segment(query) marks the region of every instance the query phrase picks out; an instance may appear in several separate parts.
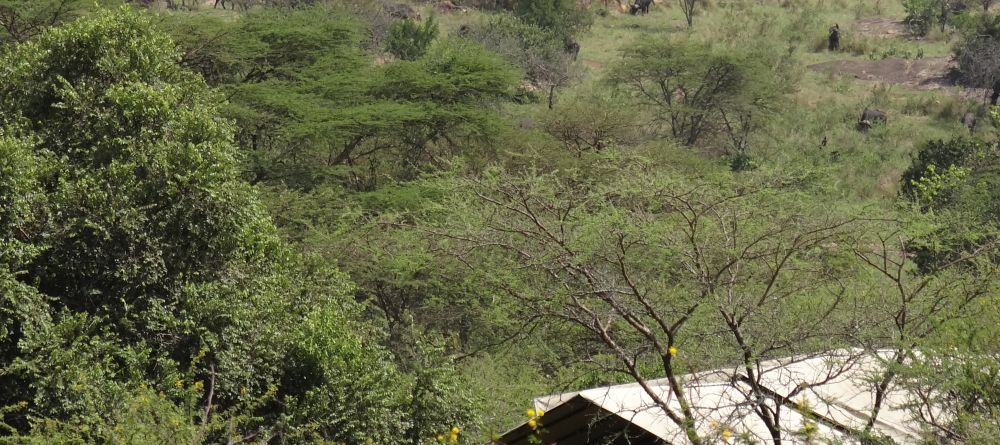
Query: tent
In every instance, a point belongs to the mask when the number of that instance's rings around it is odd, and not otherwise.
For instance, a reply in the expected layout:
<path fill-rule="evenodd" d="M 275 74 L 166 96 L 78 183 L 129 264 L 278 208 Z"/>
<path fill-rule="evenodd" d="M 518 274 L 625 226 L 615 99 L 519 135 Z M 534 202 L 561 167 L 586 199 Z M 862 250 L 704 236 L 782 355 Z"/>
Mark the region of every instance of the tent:
<path fill-rule="evenodd" d="M 845 350 L 791 357 L 760 362 L 749 372 L 741 366 L 686 375 L 678 377 L 700 436 L 721 443 L 737 443 L 738 438 L 751 440 L 761 444 L 774 443 L 771 432 L 759 415 L 755 414 L 753 401 L 759 394 L 767 406 L 779 413 L 780 436 L 783 443 L 813 443 L 820 438 L 848 443 L 859 442 L 853 432 L 864 428 L 870 420 L 876 396 L 876 378 L 893 358 L 892 351 Z M 603 444 L 690 444 L 681 426 L 669 418 L 650 392 L 677 413 L 680 406 L 666 379 L 647 380 L 647 389 L 636 383 L 603 387 L 536 398 L 533 409 L 545 412 L 534 429 L 527 422 L 503 435 L 498 442 L 507 445 L 562 445 Z M 919 442 L 921 430 L 907 406 L 913 399 L 909 393 L 900 388 L 890 386 L 872 428 L 873 432 L 890 437 L 898 444 L 914 444 Z"/>

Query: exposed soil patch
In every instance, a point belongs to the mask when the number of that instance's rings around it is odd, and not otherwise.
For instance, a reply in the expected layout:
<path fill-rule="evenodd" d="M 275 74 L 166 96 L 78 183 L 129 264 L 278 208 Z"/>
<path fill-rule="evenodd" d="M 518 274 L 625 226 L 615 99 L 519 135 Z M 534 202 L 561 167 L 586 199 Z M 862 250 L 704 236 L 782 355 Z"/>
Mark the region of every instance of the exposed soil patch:
<path fill-rule="evenodd" d="M 983 96 L 984 90 L 976 89 L 962 89 L 956 86 L 949 73 L 955 65 L 949 58 L 943 57 L 912 60 L 906 59 L 863 60 L 840 60 L 821 63 L 808 66 L 809 69 L 819 72 L 853 77 L 863 81 L 883 82 L 900 85 L 915 89 L 928 91 L 941 90 L 968 98 L 979 98 Z"/>
<path fill-rule="evenodd" d="M 874 37 L 880 37 L 887 38 L 900 36 L 907 37 L 908 33 L 904 22 L 895 18 L 887 17 L 878 17 L 859 20 L 853 23 L 853 31 L 858 34 Z"/>
<path fill-rule="evenodd" d="M 942 57 L 911 60 L 907 59 L 859 60 L 838 60 L 811 65 L 807 68 L 820 72 L 852 76 L 860 80 L 877 81 L 903 85 L 913 88 L 925 90 L 933 90 L 953 86 L 953 82 L 949 79 L 948 74 L 954 64 L 947 58 Z"/>
<path fill-rule="evenodd" d="M 898 192 L 899 186 L 899 182 L 902 172 L 898 170 L 894 169 L 886 172 L 880 175 L 877 182 L 876 190 L 884 196 L 895 196 Z"/>

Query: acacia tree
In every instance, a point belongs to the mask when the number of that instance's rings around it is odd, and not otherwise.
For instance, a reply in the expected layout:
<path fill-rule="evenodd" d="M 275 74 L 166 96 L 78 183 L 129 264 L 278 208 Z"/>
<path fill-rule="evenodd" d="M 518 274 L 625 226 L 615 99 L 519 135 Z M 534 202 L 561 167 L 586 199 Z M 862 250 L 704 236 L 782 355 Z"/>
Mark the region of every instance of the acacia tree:
<path fill-rule="evenodd" d="M 911 200 L 915 209 L 914 217 L 883 231 L 857 253 L 888 286 L 876 299 L 891 303 L 871 312 L 882 317 L 880 343 L 894 346 L 893 365 L 875 379 L 880 394 L 890 385 L 901 385 L 916 395 L 912 409 L 941 442 L 981 443 L 998 429 L 1000 416 L 996 411 L 997 334 L 996 291 L 1000 254 L 1000 209 L 995 205 L 1000 175 L 996 174 L 996 143 L 959 139 L 948 141 L 928 141 L 904 176 L 904 196 Z"/>
<path fill-rule="evenodd" d="M 733 144 L 733 150 L 745 150 L 747 138 L 761 124 L 764 115 L 771 111 L 788 85 L 780 85 L 781 77 L 764 63 L 761 56 L 712 49 L 702 44 L 686 42 L 648 41 L 629 46 L 623 53 L 624 60 L 613 69 L 609 77 L 611 82 L 630 94 L 651 113 L 653 124 L 667 127 L 671 136 L 690 146 L 719 134 L 725 134 Z"/>
<path fill-rule="evenodd" d="M 967 87 L 985 89 L 990 95 L 990 103 L 995 106 L 1000 96 L 1000 43 L 1000 18 L 987 14 L 983 14 L 977 17 L 976 25 L 966 30 L 963 41 L 954 46 L 954 57 L 958 66 L 959 79 Z"/>
<path fill-rule="evenodd" d="M 49 27 L 55 26 L 72 19 L 79 15 L 89 5 L 84 0 L 0 0 L 0 28 L 3 32 L 0 36 L 6 37 L 1 41 L 18 42 L 26 40 L 39 34 Z"/>
<path fill-rule="evenodd" d="M 943 344 L 925 351 L 931 354 L 916 359 L 901 371 L 899 378 L 900 384 L 919 396 L 913 408 L 921 421 L 931 432 L 931 436 L 939 443 L 958 443 L 967 444 L 992 443 L 1000 432 L 1000 412 L 996 409 L 1000 401 L 1000 355 L 997 350 L 995 304 L 981 306 L 984 312 L 994 316 L 986 317 L 995 324 L 975 323 L 976 332 L 967 331 L 962 333 L 979 339 L 974 346 L 957 348 L 953 345 L 961 342 L 959 338 L 948 338 L 957 342 L 948 347 Z M 990 330 L 992 335 L 982 335 Z"/>
<path fill-rule="evenodd" d="M 914 260 L 913 244 L 910 236 L 898 227 L 870 233 L 872 237 L 855 248 L 855 253 L 885 285 L 871 287 L 870 303 L 865 305 L 866 325 L 874 328 L 865 337 L 872 347 L 888 348 L 892 351 L 884 370 L 874 377 L 874 403 L 865 430 L 869 433 L 878 419 L 891 387 L 899 377 L 901 368 L 919 358 L 920 351 L 938 344 L 934 336 L 977 315 L 984 301 L 994 291 L 996 279 L 1000 270 L 988 257 L 997 250 L 996 242 L 980 245 L 949 260 L 938 262 L 931 270 L 920 272 Z M 932 412 L 938 409 L 932 405 L 922 404 Z"/>
<path fill-rule="evenodd" d="M 962 81 L 968 87 L 985 89 L 990 92 L 990 104 L 996 105 L 1000 96 L 1000 37 L 980 36 L 972 39 L 956 49 L 956 56 Z"/>
<path fill-rule="evenodd" d="M 620 101 L 616 101 L 608 97 L 595 95 L 563 104 L 543 116 L 542 123 L 544 130 L 562 143 L 564 147 L 578 154 L 588 150 L 600 151 L 610 147 L 631 145 L 638 139 L 639 126 L 634 121 L 634 111 Z"/>
<path fill-rule="evenodd" d="M 204 40 L 184 38 L 182 42 L 192 45 L 182 60 L 194 69 L 205 69 L 205 75 L 228 93 L 230 99 L 223 112 L 237 123 L 237 140 L 247 155 L 247 178 L 255 183 L 283 183 L 291 187 L 308 189 L 330 181 L 365 190 L 375 189 L 383 177 L 411 178 L 436 165 L 456 151 L 473 149 L 480 141 L 489 141 L 498 119 L 495 107 L 511 98 L 519 73 L 499 57 L 470 42 L 457 39 L 434 42 L 419 58 L 374 67 L 362 50 L 362 37 L 359 24 L 324 6 L 290 10 L 264 10 L 250 14 L 234 26 L 222 24 L 226 33 L 218 34 L 212 21 L 206 21 L 199 30 L 226 51 L 201 50 Z M 178 32 L 188 31 L 189 26 L 180 26 Z"/>
<path fill-rule="evenodd" d="M 572 56 L 565 51 L 563 41 L 556 32 L 507 14 L 499 14 L 484 23 L 470 26 L 462 37 L 478 42 L 488 49 L 500 55 L 510 62 L 523 69 L 526 80 L 539 89 L 548 90 L 548 107 L 553 109 L 556 90 L 574 80 L 578 75 Z"/>
<path fill-rule="evenodd" d="M 469 200 L 452 204 L 479 209 L 479 219 L 465 220 L 463 226 L 435 230 L 463 247 L 455 253 L 475 267 L 510 272 L 497 276 L 496 287 L 548 322 L 563 322 L 578 328 L 582 339 L 593 341 L 614 361 L 610 368 L 638 383 L 656 406 L 695 444 L 709 443 L 713 434 L 704 410 L 691 402 L 679 377 L 693 370 L 732 364 L 749 389 L 730 420 L 738 423 L 744 414 L 756 417 L 768 427 L 769 437 L 756 438 L 780 443 L 789 432 L 783 423 L 790 401 L 811 387 L 841 375 L 858 357 L 848 356 L 821 381 L 807 382 L 781 395 L 769 392 L 762 383 L 761 362 L 768 358 L 800 354 L 800 358 L 849 341 L 850 325 L 856 318 L 841 280 L 850 273 L 849 250 L 857 221 L 822 216 L 796 204 L 786 204 L 776 217 L 777 201 L 790 197 L 760 183 L 729 186 L 710 181 L 683 181 L 645 173 L 642 166 L 614 171 L 614 179 L 570 176 L 517 177 L 498 171 L 463 186 L 474 194 Z M 674 400 L 668 401 L 651 383 L 653 376 L 664 377 Z"/>
<path fill-rule="evenodd" d="M 686 21 L 687 25 L 689 28 L 693 26 L 693 18 L 695 7 L 699 0 L 679 0 L 680 5 Z"/>

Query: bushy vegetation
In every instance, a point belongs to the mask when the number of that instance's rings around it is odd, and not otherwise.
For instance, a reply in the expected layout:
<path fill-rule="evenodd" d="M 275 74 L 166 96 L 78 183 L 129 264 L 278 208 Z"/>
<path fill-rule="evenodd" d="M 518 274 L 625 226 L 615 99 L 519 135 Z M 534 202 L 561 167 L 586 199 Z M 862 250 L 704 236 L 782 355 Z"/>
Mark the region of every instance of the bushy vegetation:
<path fill-rule="evenodd" d="M 873 388 L 905 387 L 925 397 L 914 412 L 941 407 L 948 415 L 925 419 L 928 441 L 987 444 L 998 430 L 1000 151 L 986 92 L 977 103 L 955 94 L 823 74 L 805 67 L 822 62 L 955 56 L 965 86 L 996 90 L 996 20 L 991 12 L 914 0 L 873 5 L 844 2 L 686 2 L 690 10 L 654 4 L 648 16 L 592 12 L 575 0 L 450 2 L 465 13 L 420 3 L 325 1 L 242 2 L 228 9 L 203 2 L 103 2 L 0 0 L 0 431 L 0 443 L 242 443 L 443 444 L 486 443 L 519 421 L 532 396 L 589 386 L 670 377 L 697 371 L 728 365 L 752 369 L 766 359 L 846 347 L 886 350 L 893 367 L 871 376 Z M 864 35 L 857 19 L 906 14 L 914 33 L 931 37 Z M 772 434 L 780 438 L 780 419 L 760 392 L 746 399 Z M 890 120 L 862 134 L 855 128 L 865 107 L 884 109 Z M 834 22 L 842 27 L 845 52 L 816 51 Z M 678 426 L 695 422 L 685 406 L 661 405 Z M 968 111 L 980 119 L 972 132 L 958 121 Z M 871 424 L 858 427 L 855 436 L 877 440 Z M 690 427 L 689 442 L 712 443 Z M 399 16 L 414 7 L 425 18 Z"/>
<path fill-rule="evenodd" d="M 403 60 L 414 60 L 425 54 L 430 44 L 438 36 L 438 27 L 432 16 L 422 25 L 417 24 L 412 20 L 405 20 L 394 23 L 390 29 L 387 44 L 387 50 L 395 56 Z"/>
<path fill-rule="evenodd" d="M 105 12 L 49 31 L 3 55 L 2 107 L 3 197 L 3 385 L 4 425 L 12 432 L 38 431 L 50 440 L 114 441 L 118 435 L 139 425 L 193 444 L 237 436 L 389 442 L 409 424 L 403 412 L 423 394 L 406 392 L 427 383 L 403 380 L 378 340 L 380 330 L 363 322 L 350 297 L 350 278 L 282 243 L 261 202 L 241 176 L 232 127 L 217 117 L 221 96 L 177 64 L 171 40 L 137 12 Z"/>
<path fill-rule="evenodd" d="M 567 37 L 579 31 L 590 24 L 593 19 L 587 11 L 578 9 L 575 0 L 513 0 L 513 9 L 518 16 L 527 22 L 549 30 L 562 38 Z"/>
<path fill-rule="evenodd" d="M 789 92 L 795 85 L 782 76 L 783 65 L 769 61 L 760 54 L 748 54 L 737 51 L 714 50 L 704 44 L 662 42 L 643 42 L 625 50 L 622 63 L 612 71 L 608 81 L 624 89 L 640 103 L 647 106 L 644 110 L 650 117 L 648 124 L 664 127 L 664 132 L 688 146 L 711 139 L 719 145 L 727 145 L 737 153 L 745 152 L 749 137 L 766 119 L 764 115 L 776 108 L 783 89 Z M 716 136 L 721 136 L 725 141 L 720 144 Z"/>
<path fill-rule="evenodd" d="M 907 26 L 915 35 L 924 36 L 937 24 L 943 24 L 947 18 L 946 11 L 948 2 L 939 0 L 907 0 L 903 2 L 907 13 L 905 20 Z"/>

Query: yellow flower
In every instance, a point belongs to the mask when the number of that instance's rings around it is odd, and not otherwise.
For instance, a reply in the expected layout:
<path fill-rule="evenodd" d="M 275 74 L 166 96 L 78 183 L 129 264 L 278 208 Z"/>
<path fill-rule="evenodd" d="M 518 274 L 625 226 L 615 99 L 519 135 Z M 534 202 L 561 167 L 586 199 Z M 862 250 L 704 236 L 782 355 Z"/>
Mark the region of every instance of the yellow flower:
<path fill-rule="evenodd" d="M 800 410 L 808 409 L 809 405 L 809 404 L 808 400 L 804 397 L 803 397 L 796 401 L 796 408 Z"/>
<path fill-rule="evenodd" d="M 528 409 L 526 412 L 527 417 L 532 418 L 534 418 L 536 414 L 535 410 L 533 409 Z"/>
<path fill-rule="evenodd" d="M 809 421 L 805 421 L 803 427 L 804 433 L 809 436 L 813 436 L 817 432 L 818 428 L 816 424 L 813 422 Z"/>
<path fill-rule="evenodd" d="M 175 383 L 175 387 L 179 389 L 182 389 L 184 386 L 184 381 L 179 379 Z"/>
<path fill-rule="evenodd" d="M 670 346 L 668 349 L 668 353 L 669 353 L 671 357 L 676 356 L 677 352 L 678 354 L 678 349 L 674 346 Z"/>
<path fill-rule="evenodd" d="M 444 442 L 444 436 L 442 434 L 438 434 L 436 437 L 437 441 L 440 442 Z"/>
<path fill-rule="evenodd" d="M 544 414 L 544 410 L 538 410 L 537 413 L 537 417 L 541 418 Z"/>
<path fill-rule="evenodd" d="M 450 435 L 449 439 L 449 443 L 454 444 L 458 441 L 458 437 L 456 433 L 455 435 L 454 433 Z"/>
<path fill-rule="evenodd" d="M 197 381 L 193 384 L 193 388 L 196 390 L 201 391 L 204 387 L 204 383 L 201 381 Z"/>
<path fill-rule="evenodd" d="M 452 435 L 458 435 L 460 431 L 458 427 L 457 426 L 453 426 L 450 431 Z"/>
<path fill-rule="evenodd" d="M 533 418 L 527 422 L 528 426 L 532 429 L 536 429 L 537 427 L 537 420 Z"/>
<path fill-rule="evenodd" d="M 721 434 L 723 439 L 724 440 L 728 440 L 731 436 L 731 431 L 728 429 L 724 429 Z"/>

